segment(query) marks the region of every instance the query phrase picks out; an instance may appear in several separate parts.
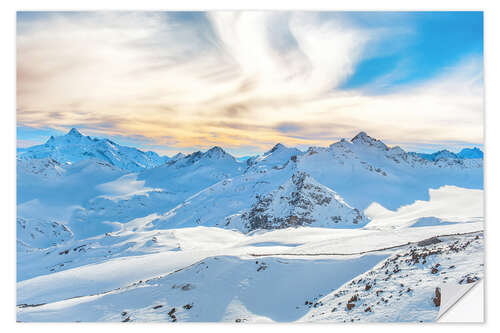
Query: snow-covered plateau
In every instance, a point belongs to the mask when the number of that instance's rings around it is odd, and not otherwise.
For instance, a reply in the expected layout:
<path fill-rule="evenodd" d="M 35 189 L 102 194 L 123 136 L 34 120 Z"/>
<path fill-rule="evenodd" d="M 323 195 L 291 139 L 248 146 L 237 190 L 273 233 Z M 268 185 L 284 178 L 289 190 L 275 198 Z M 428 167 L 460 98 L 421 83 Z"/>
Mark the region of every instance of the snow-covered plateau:
<path fill-rule="evenodd" d="M 362 132 L 350 140 L 342 140 L 327 147 L 311 147 L 304 151 L 279 144 L 260 156 L 237 159 L 219 147 L 186 155 L 178 154 L 170 158 L 120 145 L 109 140 L 88 137 L 73 128 L 67 135 L 51 138 L 44 144 L 17 151 L 17 320 L 32 322 L 60 321 L 179 322 L 366 322 L 433 321 L 438 315 L 441 302 L 441 286 L 471 284 L 483 277 L 484 229 L 483 198 L 483 152 L 476 148 L 455 153 L 445 150 L 430 154 L 407 152 L 399 147 L 392 147 Z"/>

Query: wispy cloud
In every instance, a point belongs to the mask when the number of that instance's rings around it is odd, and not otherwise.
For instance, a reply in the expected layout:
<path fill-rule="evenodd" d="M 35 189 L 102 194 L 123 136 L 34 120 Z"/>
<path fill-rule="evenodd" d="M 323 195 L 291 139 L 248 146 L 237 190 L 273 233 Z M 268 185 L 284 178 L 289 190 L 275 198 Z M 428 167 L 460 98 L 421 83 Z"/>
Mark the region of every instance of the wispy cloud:
<path fill-rule="evenodd" d="M 358 62 L 380 49 L 373 46 L 386 42 L 395 33 L 386 28 L 363 27 L 352 22 L 347 15 L 333 14 L 326 18 L 316 13 L 274 12 L 218 12 L 189 14 L 148 12 L 101 12 L 73 14 L 41 14 L 41 20 L 18 20 L 17 53 L 17 90 L 18 124 L 35 127 L 50 127 L 61 130 L 79 124 L 96 134 L 145 137 L 152 141 L 151 145 L 167 145 L 165 149 L 171 151 L 222 145 L 234 149 L 264 150 L 277 141 L 290 145 L 327 145 L 334 138 L 351 136 L 361 129 L 394 143 L 468 142 L 482 143 L 482 60 L 480 56 L 468 58 L 445 69 L 439 75 L 416 84 L 404 85 L 383 94 L 371 94 L 369 89 L 345 90 L 339 88 L 354 73 Z"/>

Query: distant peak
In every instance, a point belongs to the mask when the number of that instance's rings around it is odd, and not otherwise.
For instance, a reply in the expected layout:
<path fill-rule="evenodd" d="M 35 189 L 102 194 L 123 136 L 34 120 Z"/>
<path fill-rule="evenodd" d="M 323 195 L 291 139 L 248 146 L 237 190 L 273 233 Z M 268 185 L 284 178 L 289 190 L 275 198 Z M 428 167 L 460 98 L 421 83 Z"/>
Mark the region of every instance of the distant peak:
<path fill-rule="evenodd" d="M 171 157 L 171 159 L 175 160 L 180 159 L 185 157 L 186 155 L 180 152 Z"/>
<path fill-rule="evenodd" d="M 480 158 L 480 159 L 484 158 L 484 154 L 482 150 L 477 147 L 473 147 L 475 148 L 465 148 L 460 151 L 457 155 L 458 156 L 461 158 L 466 159 L 476 158 Z"/>
<path fill-rule="evenodd" d="M 83 136 L 76 128 L 72 128 L 67 134 L 67 135 L 79 137 Z"/>
<path fill-rule="evenodd" d="M 453 154 L 452 152 L 447 149 L 442 149 L 444 150 L 440 150 L 435 153 L 438 154 L 444 154 L 442 153 L 447 154 Z"/>
<path fill-rule="evenodd" d="M 363 131 L 359 133 L 354 137 L 351 140 L 352 143 L 373 146 L 387 150 L 388 148 L 383 142 L 374 138 L 369 136 L 366 132 Z"/>
<path fill-rule="evenodd" d="M 355 143 L 358 142 L 373 142 L 378 141 L 378 140 L 368 135 L 366 132 L 362 131 L 355 136 L 351 139 L 351 142 Z"/>
<path fill-rule="evenodd" d="M 221 147 L 217 146 L 215 146 L 213 147 L 206 152 L 224 152 L 224 151 Z"/>
<path fill-rule="evenodd" d="M 285 149 L 286 149 L 286 146 L 282 145 L 284 144 L 278 143 L 272 148 L 272 149 L 265 153 L 266 155 L 274 152 L 278 150 Z"/>
<path fill-rule="evenodd" d="M 356 136 L 351 139 L 351 141 L 353 141 L 361 139 L 370 138 L 367 134 L 366 132 L 362 131 L 360 132 L 356 135 Z"/>
<path fill-rule="evenodd" d="M 229 154 L 220 147 L 218 146 L 214 146 L 203 154 L 203 156 L 205 156 L 209 158 L 221 158 L 226 156 L 230 156 Z"/>
<path fill-rule="evenodd" d="M 206 151 L 205 155 L 213 156 L 214 155 L 222 155 L 227 153 L 219 146 L 215 146 L 210 149 Z"/>

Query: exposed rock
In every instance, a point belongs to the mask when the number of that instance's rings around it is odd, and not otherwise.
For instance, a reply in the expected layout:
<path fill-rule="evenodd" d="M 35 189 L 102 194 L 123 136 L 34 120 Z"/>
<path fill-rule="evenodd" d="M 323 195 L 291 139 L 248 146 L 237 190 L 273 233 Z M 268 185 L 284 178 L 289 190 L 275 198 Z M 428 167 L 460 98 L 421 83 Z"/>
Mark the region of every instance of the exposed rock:
<path fill-rule="evenodd" d="M 441 302 L 441 295 L 440 288 L 436 288 L 435 291 L 435 298 L 434 296 L 433 301 L 436 307 L 439 307 Z"/>
<path fill-rule="evenodd" d="M 435 237 L 432 237 L 421 241 L 416 244 L 419 246 L 427 246 L 435 244 L 442 242 L 439 238 Z"/>
<path fill-rule="evenodd" d="M 316 181 L 308 174 L 297 170 L 288 181 L 273 191 L 265 195 L 256 195 L 256 201 L 251 208 L 240 214 L 236 214 L 227 218 L 228 224 L 234 223 L 240 225 L 237 221 L 241 219 L 242 224 L 247 231 L 251 231 L 259 229 L 278 229 L 323 223 L 321 226 L 332 225 L 356 225 L 363 226 L 369 221 L 361 211 L 348 205 L 337 193 Z"/>

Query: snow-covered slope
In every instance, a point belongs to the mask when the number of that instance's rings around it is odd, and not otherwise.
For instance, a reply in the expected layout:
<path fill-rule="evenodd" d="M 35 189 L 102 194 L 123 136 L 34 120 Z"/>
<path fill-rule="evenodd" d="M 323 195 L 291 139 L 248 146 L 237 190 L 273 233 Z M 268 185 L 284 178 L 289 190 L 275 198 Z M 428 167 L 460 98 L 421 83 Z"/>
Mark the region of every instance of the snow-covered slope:
<path fill-rule="evenodd" d="M 309 295 L 326 292 L 341 285 L 371 267 L 385 256 L 372 255 L 360 258 L 345 258 L 320 260 L 267 258 L 259 259 L 222 256 L 209 257 L 176 272 L 134 283 L 126 287 L 101 294 L 34 307 L 19 307 L 18 321 L 119 321 L 208 322 L 218 321 L 235 322 L 252 322 L 293 321 L 298 319 L 306 313 L 308 309 L 300 308 Z"/>
<path fill-rule="evenodd" d="M 17 171 L 19 175 L 22 175 L 22 177 L 28 177 L 33 176 L 47 178 L 52 178 L 60 176 L 65 173 L 64 167 L 58 162 L 49 157 L 50 158 L 30 159 L 17 159 Z"/>
<path fill-rule="evenodd" d="M 57 163 L 50 164 L 43 172 L 32 172 L 32 165 L 46 165 L 46 159 L 18 160 L 17 177 L 17 211 L 18 217 L 28 219 L 54 220 L 66 225 L 76 232 L 76 237 L 80 237 L 78 230 L 69 225 L 72 221 L 71 216 L 89 200 L 105 193 L 97 187 L 101 184 L 105 183 L 120 177 L 126 172 L 104 161 L 93 159 L 83 160 L 73 164 L 61 165 Z"/>
<path fill-rule="evenodd" d="M 368 271 L 352 280 L 325 296 L 316 296 L 310 306 L 311 310 L 299 321 L 304 322 L 411 322 L 434 321 L 438 315 L 441 298 L 440 285 L 459 285 L 473 283 L 482 278 L 484 274 L 483 252 L 484 248 L 482 232 L 473 235 L 431 238 L 418 243 L 403 247 Z"/>
<path fill-rule="evenodd" d="M 42 249 L 57 245 L 73 238 L 73 234 L 69 228 L 62 224 L 55 221 L 49 221 L 38 219 L 31 219 L 17 218 L 16 228 L 18 245 L 25 249 L 36 248 L 40 248 Z"/>
<path fill-rule="evenodd" d="M 429 193 L 430 201 L 422 201 L 418 200 L 410 205 L 404 206 L 395 211 L 388 210 L 377 203 L 374 203 L 364 211 L 372 220 L 365 228 L 387 229 L 400 229 L 410 227 L 435 226 L 460 223 L 483 222 L 484 218 L 484 204 L 483 200 L 484 192 L 481 190 L 460 188 L 453 186 L 444 186 L 436 190 L 430 188 Z"/>
<path fill-rule="evenodd" d="M 311 253 L 301 256 L 236 254 L 240 250 L 234 247 L 224 249 L 227 255 L 204 252 L 203 250 L 169 252 L 112 260 L 107 264 L 93 265 L 55 274 L 51 283 L 49 276 L 42 276 L 19 284 L 22 301 L 18 303 L 17 320 L 22 321 L 224 321 L 232 322 L 329 321 L 429 321 L 435 318 L 439 309 L 434 302 L 435 290 L 441 283 L 460 284 L 472 282 L 483 276 L 482 233 L 473 234 L 428 238 L 409 244 L 404 244 L 393 249 L 374 249 L 372 253 L 334 254 Z M 322 229 L 318 229 L 317 235 L 326 238 Z M 304 239 L 298 233 L 293 241 Z M 282 233 L 281 229 L 270 233 Z M 282 235 L 274 235 L 276 241 Z M 125 282 L 127 277 L 132 277 L 131 281 Z"/>
<path fill-rule="evenodd" d="M 129 171 L 136 171 L 164 164 L 166 159 L 151 151 L 146 152 L 133 148 L 119 145 L 108 139 L 100 139 L 82 135 L 77 129 L 73 128 L 65 135 L 56 137 L 52 136 L 45 144 L 31 147 L 18 153 L 18 158 L 23 159 L 38 159 L 49 158 L 54 160 L 61 164 L 72 163 L 87 159 L 100 159 L 110 164 Z"/>
<path fill-rule="evenodd" d="M 368 219 L 357 209 L 350 206 L 334 191 L 318 183 L 307 173 L 296 171 L 289 180 L 267 195 L 257 196 L 257 202 L 253 204 L 251 208 L 241 213 L 228 217 L 225 227 L 240 229 L 246 231 L 252 231 L 258 229 L 277 229 L 300 226 L 310 226 L 344 228 L 352 228 L 361 227 L 367 223 Z"/>

